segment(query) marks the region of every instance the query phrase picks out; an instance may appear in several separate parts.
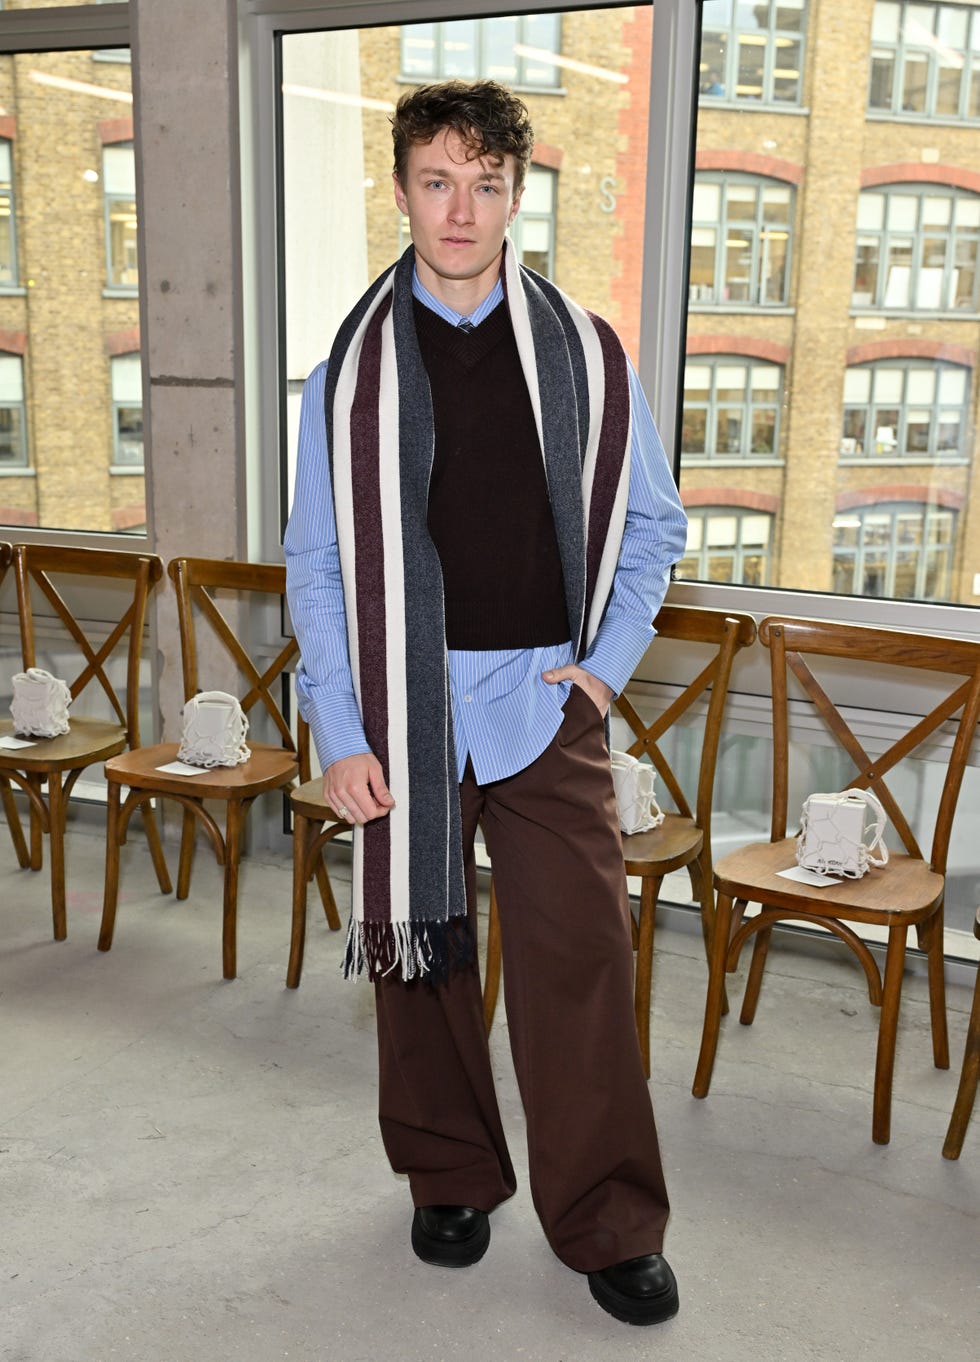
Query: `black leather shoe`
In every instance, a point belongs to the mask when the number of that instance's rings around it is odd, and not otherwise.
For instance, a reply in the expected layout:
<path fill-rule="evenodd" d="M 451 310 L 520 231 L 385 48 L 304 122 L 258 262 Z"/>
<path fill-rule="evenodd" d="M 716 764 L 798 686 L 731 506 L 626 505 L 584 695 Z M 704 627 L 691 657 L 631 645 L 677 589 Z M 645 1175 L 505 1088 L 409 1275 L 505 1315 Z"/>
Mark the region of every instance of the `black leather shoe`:
<path fill-rule="evenodd" d="M 450 1267 L 462 1267 L 474 1264 L 482 1258 L 488 1248 L 490 1237 L 490 1225 L 487 1213 L 467 1206 L 436 1205 L 416 1208 L 413 1219 L 411 1239 L 413 1248 L 418 1257 L 429 1264 Z"/>
<path fill-rule="evenodd" d="M 621 1321 L 638 1325 L 649 1325 L 664 1321 L 677 1313 L 679 1306 L 677 1283 L 669 1265 L 661 1254 L 650 1254 L 628 1260 L 588 1274 L 591 1293 L 601 1307 Z"/>

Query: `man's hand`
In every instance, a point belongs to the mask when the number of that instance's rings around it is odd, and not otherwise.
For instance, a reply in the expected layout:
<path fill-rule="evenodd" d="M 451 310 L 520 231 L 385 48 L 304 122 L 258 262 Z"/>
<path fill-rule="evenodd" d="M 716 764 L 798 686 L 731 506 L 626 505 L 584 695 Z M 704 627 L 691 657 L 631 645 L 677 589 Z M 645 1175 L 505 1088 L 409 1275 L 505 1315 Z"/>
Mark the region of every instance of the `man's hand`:
<path fill-rule="evenodd" d="M 340 817 L 354 824 L 362 825 L 367 822 L 387 815 L 395 802 L 385 783 L 381 764 L 372 753 L 360 753 L 340 760 L 330 765 L 323 775 L 323 797 Z"/>
<path fill-rule="evenodd" d="M 549 685 L 567 679 L 586 692 L 601 714 L 605 714 L 614 697 L 615 692 L 604 682 L 584 668 L 574 664 L 570 664 L 559 668 L 543 672 L 542 677 Z"/>

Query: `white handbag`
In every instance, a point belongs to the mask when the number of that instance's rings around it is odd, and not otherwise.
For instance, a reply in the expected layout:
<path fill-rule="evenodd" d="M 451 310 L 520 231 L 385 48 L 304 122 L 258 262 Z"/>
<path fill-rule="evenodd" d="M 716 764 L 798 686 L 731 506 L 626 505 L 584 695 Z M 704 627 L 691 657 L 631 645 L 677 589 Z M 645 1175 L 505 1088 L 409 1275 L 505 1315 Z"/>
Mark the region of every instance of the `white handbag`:
<path fill-rule="evenodd" d="M 70 689 L 65 681 L 40 668 L 33 667 L 12 677 L 13 694 L 10 707 L 15 735 L 50 738 L 69 733 L 68 708 L 72 701 Z"/>
<path fill-rule="evenodd" d="M 654 794 L 656 774 L 653 767 L 625 752 L 613 750 L 610 754 L 620 828 L 624 833 L 632 834 L 653 829 L 663 822 L 665 815 L 658 805 Z"/>
<path fill-rule="evenodd" d="M 888 851 L 882 840 L 887 822 L 885 812 L 879 800 L 870 791 L 851 789 L 838 794 L 815 794 L 808 797 L 803 806 L 801 829 L 797 839 L 797 861 L 802 867 L 827 875 L 859 879 L 873 866 L 880 867 L 888 862 Z M 869 807 L 872 817 L 876 821 L 868 822 Z"/>
<path fill-rule="evenodd" d="M 189 764 L 209 768 L 217 766 L 233 766 L 246 762 L 252 754 L 244 741 L 248 730 L 248 721 L 237 698 L 224 691 L 201 692 L 186 702 L 183 708 L 183 730 L 177 758 Z"/>

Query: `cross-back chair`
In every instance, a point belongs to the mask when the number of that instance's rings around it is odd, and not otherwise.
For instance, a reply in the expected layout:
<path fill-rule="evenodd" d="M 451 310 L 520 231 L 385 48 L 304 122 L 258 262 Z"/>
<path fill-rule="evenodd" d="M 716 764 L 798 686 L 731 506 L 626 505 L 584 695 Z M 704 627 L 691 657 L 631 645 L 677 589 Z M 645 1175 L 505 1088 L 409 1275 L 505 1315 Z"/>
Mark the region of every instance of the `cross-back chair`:
<path fill-rule="evenodd" d="M 145 820 L 153 800 L 162 797 L 176 802 L 184 809 L 176 893 L 179 900 L 189 895 L 197 827 L 202 827 L 223 870 L 223 976 L 230 980 L 237 973 L 237 908 L 239 872 L 247 813 L 257 796 L 275 790 L 288 790 L 296 780 L 309 775 L 309 736 L 307 726 L 300 720 L 296 740 L 274 692 L 299 654 L 295 638 L 285 637 L 271 661 L 255 663 L 241 637 L 247 626 L 249 604 L 285 594 L 285 568 L 280 565 L 180 557 L 167 566 L 176 591 L 185 701 L 201 691 L 201 627 L 239 679 L 238 700 L 250 723 L 249 759 L 240 765 L 207 769 L 196 775 L 180 775 L 159 770 L 176 759 L 179 744 L 171 742 L 134 750 L 106 763 L 109 797 L 105 888 L 99 950 L 111 949 L 118 897 L 120 848 L 125 842 L 130 817 L 139 807 Z M 327 916 L 334 902 L 322 859 L 316 871 Z M 225 805 L 224 831 L 206 804 L 213 801 Z M 266 742 L 256 737 L 261 716 L 275 741 Z M 238 611 L 245 615 L 245 627 L 237 626 Z M 171 892 L 169 877 L 160 890 Z"/>
<path fill-rule="evenodd" d="M 691 655 L 696 674 L 649 724 L 640 714 L 630 694 L 621 694 L 613 704 L 633 733 L 628 754 L 651 761 L 658 775 L 657 799 L 666 808 L 663 823 L 648 832 L 621 835 L 626 874 L 641 879 L 639 914 L 633 931 L 636 954 L 634 1006 L 638 1035 L 646 1073 L 650 1075 L 650 1005 L 656 907 L 665 875 L 686 868 L 700 910 L 706 953 L 710 942 L 714 912 L 712 886 L 711 815 L 717 760 L 733 662 L 738 652 L 754 643 L 757 628 L 751 615 L 664 604 L 655 620 L 654 657 L 661 657 L 669 643 L 683 645 Z M 484 988 L 485 1021 L 491 1024 L 500 974 L 499 922 L 492 890 Z M 682 773 L 680 760 L 672 752 L 672 739 L 695 722 L 700 733 L 696 790 Z"/>
<path fill-rule="evenodd" d="M 322 865 L 322 853 L 325 846 L 337 836 L 351 827 L 346 820 L 340 819 L 323 798 L 321 777 L 306 782 L 291 792 L 290 798 L 293 827 L 292 926 L 290 953 L 286 980 L 288 988 L 297 988 L 301 977 L 305 947 L 307 912 L 307 886 Z M 323 901 L 328 923 L 333 931 L 340 928 L 340 919 L 332 894 Z"/>
<path fill-rule="evenodd" d="M 139 745 L 140 658 L 149 592 L 162 576 L 163 564 L 155 554 L 20 544 L 13 551 L 23 666 L 27 669 L 42 664 L 69 684 L 72 703 L 69 712 L 69 732 L 52 738 L 30 738 L 31 746 L 14 750 L 0 749 L 0 785 L 19 863 L 36 871 L 42 868 L 44 834 L 49 844 L 54 939 L 63 940 L 67 935 L 64 845 L 67 804 L 78 777 L 86 768 Z M 98 587 L 100 598 L 116 598 L 113 620 L 94 623 L 85 618 L 85 594 Z M 11 781 L 27 795 L 30 819 L 30 851 L 25 845 L 10 790 Z M 157 874 L 165 873 L 162 848 L 153 816 L 146 821 L 145 831 Z M 108 718 L 89 717 L 80 711 L 101 704 Z M 0 735 L 13 735 L 13 719 L 0 719 Z M 34 606 L 39 597 L 48 603 L 43 615 Z"/>
<path fill-rule="evenodd" d="M 0 771 L 0 800 L 19 864 L 23 869 L 29 866 L 29 856 L 12 790 L 9 780 Z M 10 543 L 0 541 L 0 586 L 2 586 L 12 559 L 13 547 Z"/>
<path fill-rule="evenodd" d="M 759 638 L 770 651 L 772 696 L 773 792 L 770 842 L 753 844 L 724 857 L 715 867 L 716 915 L 702 1041 L 693 1091 L 700 1098 L 708 1092 L 719 1035 L 725 972 L 735 968 L 744 942 L 755 936 L 740 1020 L 750 1025 L 755 1015 L 773 924 L 783 919 L 823 925 L 851 948 L 865 970 L 870 1002 L 880 1008 L 871 1136 L 879 1145 L 889 1141 L 892 1085 L 907 931 L 914 926 L 920 947 L 927 954 L 934 1064 L 941 1069 L 949 1065 L 943 970 L 943 902 L 946 865 L 954 814 L 980 711 L 980 642 L 826 622 L 771 616 L 760 625 Z M 789 704 L 798 697 L 810 722 L 819 720 L 824 739 L 846 756 L 852 774 L 839 788 L 868 789 L 879 798 L 889 817 L 892 848 L 888 864 L 829 887 L 815 887 L 784 878 L 777 872 L 796 866 L 795 836 L 787 836 L 791 782 L 803 753 L 820 746 L 820 736 L 807 728 L 791 762 L 793 715 Z M 930 844 L 925 832 L 915 833 L 912 814 L 903 810 L 898 791 L 907 761 L 924 756 L 945 766 Z M 861 717 L 872 721 L 880 688 L 897 676 L 901 686 L 929 687 L 931 708 L 896 737 L 891 726 L 900 720 L 889 705 L 889 735 L 872 741 L 860 735 Z M 848 923 L 879 924 L 888 930 L 883 978 L 869 947 Z M 867 687 L 868 706 L 855 717 L 841 706 L 841 683 L 857 679 Z M 758 916 L 744 916 L 749 902 L 762 905 Z M 953 739 L 947 731 L 958 717 Z"/>
<path fill-rule="evenodd" d="M 980 1076 L 980 969 L 978 969 L 961 1073 L 957 1094 L 942 1153 L 945 1158 L 953 1160 L 959 1157 L 974 1105 Z M 975 936 L 980 940 L 980 908 L 978 908 L 973 927 Z"/>

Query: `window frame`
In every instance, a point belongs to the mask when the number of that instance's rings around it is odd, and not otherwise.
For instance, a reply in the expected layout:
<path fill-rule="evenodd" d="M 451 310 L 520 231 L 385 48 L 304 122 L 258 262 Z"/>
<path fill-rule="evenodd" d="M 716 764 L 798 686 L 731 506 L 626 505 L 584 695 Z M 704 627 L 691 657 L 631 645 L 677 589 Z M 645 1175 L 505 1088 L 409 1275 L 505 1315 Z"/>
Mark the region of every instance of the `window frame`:
<path fill-rule="evenodd" d="M 513 15 L 488 13 L 456 16 L 460 19 L 472 20 L 514 17 L 518 20 L 517 42 L 515 46 L 516 77 L 506 83 L 516 90 L 532 91 L 536 94 L 560 93 L 562 88 L 561 67 L 555 66 L 553 79 L 546 84 L 526 80 L 528 63 L 530 59 L 516 52 L 516 47 L 520 45 L 528 46 L 525 20 L 552 17 L 557 21 L 557 45 L 555 50 L 560 53 L 562 38 L 561 13 L 545 11 Z M 437 57 L 431 69 L 414 73 L 408 71 L 405 55 L 405 33 L 412 23 L 401 23 L 399 37 L 399 80 L 409 84 L 451 78 L 452 73 L 445 73 L 444 46 L 445 37 L 442 30 L 456 21 L 448 18 L 429 20 L 435 30 L 433 47 Z M 465 79 L 480 79 L 485 77 L 488 63 L 483 42 L 483 30 L 478 29 L 474 76 L 461 77 Z"/>
<path fill-rule="evenodd" d="M 789 182 L 769 176 L 738 171 L 696 170 L 692 193 L 699 186 L 715 186 L 719 192 L 719 213 L 714 221 L 694 217 L 692 208 L 692 234 L 699 229 L 715 232 L 713 280 L 711 286 L 716 298 L 692 300 L 690 306 L 696 310 L 734 309 L 743 312 L 790 308 L 795 219 L 797 206 L 796 186 Z M 725 297 L 729 284 L 728 253 L 729 234 L 732 230 L 751 234 L 751 256 L 748 291 L 750 296 L 742 300 Z M 782 296 L 779 300 L 761 298 L 768 277 L 765 272 L 767 233 L 785 227 L 787 236 L 783 272 Z M 755 211 L 751 221 L 733 216 L 729 209 L 729 191 L 748 187 L 756 191 Z M 789 202 L 786 223 L 766 220 L 766 188 L 778 187 L 787 191 Z"/>
<path fill-rule="evenodd" d="M 966 365 L 937 360 L 930 361 L 917 357 L 898 356 L 848 366 L 846 370 L 840 458 L 842 464 L 866 463 L 905 466 L 912 464 L 955 464 L 969 461 L 962 447 L 962 441 L 969 432 L 970 377 L 973 371 Z M 874 391 L 877 374 L 887 371 L 901 373 L 902 394 L 898 401 L 888 404 L 897 408 L 899 417 L 894 449 L 888 454 L 867 452 L 867 438 L 862 452 L 844 450 L 848 412 L 867 412 L 866 431 L 876 428 L 876 412 L 883 408 L 887 409 L 886 401 L 877 399 Z M 926 403 L 910 401 L 907 393 L 913 372 L 926 372 L 935 375 L 933 395 L 929 407 L 929 435 L 928 448 L 925 452 L 908 449 L 909 414 L 911 410 L 926 408 Z M 960 444 L 955 452 L 946 452 L 937 448 L 943 410 L 952 410 L 952 403 L 942 403 L 940 395 L 942 374 L 950 369 L 962 373 L 965 379 L 963 396 L 958 408 Z M 868 372 L 870 376 L 868 403 L 848 402 L 846 394 L 847 376 L 853 372 Z"/>
<path fill-rule="evenodd" d="M 702 409 L 700 405 L 688 402 L 687 370 L 694 366 L 708 367 L 711 372 L 707 400 L 704 405 L 706 438 L 704 451 L 686 451 L 681 440 L 680 467 L 733 464 L 743 466 L 755 463 L 774 464 L 784 462 L 780 451 L 782 406 L 786 379 L 785 366 L 775 361 L 738 353 L 689 353 L 686 359 L 683 404 L 685 420 L 689 411 Z M 741 450 L 720 452 L 707 446 L 716 442 L 708 436 L 717 433 L 720 411 L 737 408 L 741 413 Z M 718 370 L 742 366 L 746 374 L 741 403 L 718 402 L 717 391 Z M 770 405 L 774 406 L 773 433 L 773 449 L 769 452 L 752 451 L 753 414 Z M 754 401 L 753 371 L 758 368 L 777 371 L 777 380 L 771 404 Z"/>
<path fill-rule="evenodd" d="M 928 573 L 927 555 L 931 546 L 929 536 L 930 528 L 942 518 L 948 518 L 951 528 L 950 536 L 946 541 L 946 580 L 952 577 L 958 512 L 954 507 L 942 507 L 926 501 L 890 500 L 852 507 L 835 515 L 834 532 L 841 517 L 852 516 L 860 521 L 860 538 L 853 555 L 853 580 L 864 574 L 869 550 L 873 546 L 865 544 L 865 525 L 874 517 L 889 516 L 890 528 L 886 559 L 886 590 L 876 597 L 865 594 L 865 599 L 884 598 L 895 602 L 914 600 L 927 605 L 938 603 L 923 594 L 925 579 Z M 901 518 L 910 519 L 914 512 L 921 521 L 916 570 L 916 596 L 907 598 L 895 595 L 894 584 L 899 567 L 898 552 L 901 542 L 898 532 Z M 851 555 L 838 552 L 836 541 L 833 548 L 833 571 L 836 576 L 840 560 Z"/>
<path fill-rule="evenodd" d="M 17 402 L 0 400 L 0 410 L 16 411 L 19 418 L 19 434 L 20 456 L 7 461 L 0 460 L 0 470 L 22 474 L 30 470 L 30 446 L 27 427 L 27 407 L 25 393 L 24 356 L 15 352 L 0 350 L 0 360 L 17 360 L 19 365 L 21 396 Z"/>
<path fill-rule="evenodd" d="M 855 243 L 854 279 L 851 295 L 851 311 L 909 315 L 932 314 L 960 318 L 980 314 L 980 225 L 960 228 L 955 221 L 957 203 L 961 201 L 975 202 L 980 210 L 980 194 L 946 184 L 918 181 L 893 181 L 886 184 L 870 186 L 861 190 L 858 201 Z M 916 301 L 923 283 L 923 258 L 926 239 L 945 239 L 940 306 L 919 305 Z M 958 308 L 948 300 L 955 281 L 958 244 L 971 240 L 974 248 L 974 279 L 972 301 L 970 307 Z M 908 301 L 903 305 L 888 302 L 892 255 L 898 251 L 899 243 L 911 238 L 911 264 L 909 268 Z M 875 288 L 870 302 L 856 301 L 856 287 L 862 248 L 872 236 L 876 240 Z M 892 201 L 900 197 L 918 199 L 914 230 L 888 224 Z M 950 202 L 950 224 L 944 232 L 935 226 L 923 224 L 924 203 L 928 198 L 945 199 Z M 881 228 L 861 226 L 862 206 L 874 196 L 883 199 Z"/>
<path fill-rule="evenodd" d="M 738 3 L 732 4 L 732 18 L 726 27 L 713 26 L 709 16 L 703 16 L 698 70 L 699 84 L 703 73 L 716 68 L 714 62 L 705 62 L 705 43 L 715 34 L 724 35 L 725 45 L 723 94 L 714 95 L 708 90 L 700 92 L 713 101 L 737 105 L 739 109 L 758 108 L 769 110 L 788 110 L 802 108 L 807 50 L 807 33 L 808 7 L 807 0 L 801 5 L 801 25 L 799 31 L 773 28 L 771 20 L 780 0 L 768 0 L 770 21 L 764 29 L 749 30 L 738 26 Z M 740 63 L 740 37 L 750 35 L 755 36 L 765 33 L 765 52 L 763 66 L 763 94 L 758 98 L 738 94 L 736 86 Z M 773 92 L 777 56 L 780 40 L 799 41 L 799 72 L 796 98 L 791 100 L 775 99 Z"/>
<path fill-rule="evenodd" d="M 876 0 L 875 11 L 881 3 L 897 4 L 900 11 L 896 41 L 872 38 L 869 57 L 868 88 L 866 107 L 869 117 L 906 121 L 937 120 L 973 125 L 980 124 L 980 96 L 977 113 L 969 113 L 970 97 L 974 84 L 980 85 L 980 47 L 970 47 L 970 27 L 980 42 L 980 6 L 943 4 L 941 0 Z M 967 48 L 946 48 L 963 59 L 957 112 L 939 111 L 936 106 L 940 82 L 937 31 L 939 10 L 952 9 L 967 15 Z M 905 64 L 911 53 L 927 64 L 925 106 L 920 110 L 904 109 L 902 105 Z M 934 12 L 932 36 L 937 39 L 934 43 L 906 41 L 904 15 L 912 3 L 919 9 L 929 6 Z M 891 82 L 891 96 L 887 106 L 872 103 L 875 80 L 875 60 L 883 51 L 892 55 Z"/>
<path fill-rule="evenodd" d="M 4 281 L 0 279 L 0 292 L 8 291 L 19 291 L 20 281 L 18 250 L 17 225 L 16 221 L 17 211 L 15 158 L 15 138 L 0 138 L 0 146 L 4 145 L 8 148 L 10 164 L 9 202 L 10 206 L 9 219 L 9 230 L 11 269 L 11 279 Z"/>
<path fill-rule="evenodd" d="M 707 573 L 712 550 L 707 533 L 709 521 L 734 518 L 736 522 L 736 540 L 731 546 L 733 556 L 733 566 L 740 575 L 741 583 L 752 589 L 759 589 L 753 584 L 745 583 L 743 566 L 746 555 L 751 553 L 760 558 L 763 566 L 760 587 L 767 586 L 772 564 L 774 531 L 776 527 L 776 516 L 770 512 L 742 506 L 728 506 L 718 503 L 687 507 L 689 527 L 701 522 L 701 545 L 692 553 L 687 547 L 678 567 L 691 556 L 697 556 L 699 560 L 699 574 L 703 582 L 716 586 L 732 584 L 710 578 Z M 769 531 L 765 546 L 761 552 L 757 549 L 753 550 L 742 543 L 742 527 L 747 520 L 760 518 L 767 520 Z M 678 578 L 682 582 L 689 579 Z"/>

